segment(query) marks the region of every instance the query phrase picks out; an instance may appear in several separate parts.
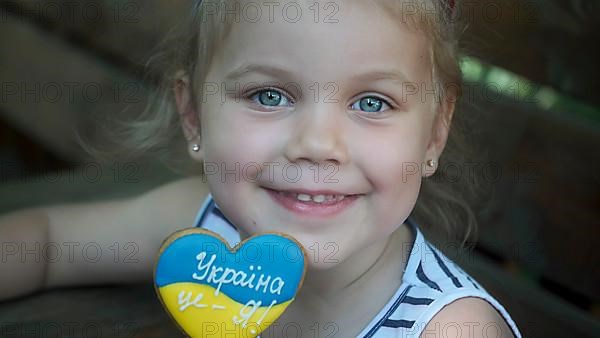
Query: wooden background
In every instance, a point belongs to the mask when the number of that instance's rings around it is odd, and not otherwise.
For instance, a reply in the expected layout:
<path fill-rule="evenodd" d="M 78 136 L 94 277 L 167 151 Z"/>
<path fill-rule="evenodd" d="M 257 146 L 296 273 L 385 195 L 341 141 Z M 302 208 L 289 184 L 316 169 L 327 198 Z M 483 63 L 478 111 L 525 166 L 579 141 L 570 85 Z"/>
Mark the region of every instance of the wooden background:
<path fill-rule="evenodd" d="M 136 194 L 179 177 L 156 162 L 136 162 L 135 179 L 124 185 L 119 162 L 106 167 L 97 179 L 73 170 L 90 160 L 71 138 L 73 127 L 94 134 L 91 117 L 118 113 L 138 114 L 144 105 L 150 84 L 142 82 L 144 63 L 163 34 L 186 12 L 190 1 L 128 0 L 1 0 L 0 5 L 0 80 L 2 84 L 0 102 L 0 212 L 43 204 L 111 198 Z M 600 237 L 600 134 L 597 122 L 582 119 L 576 109 L 551 113 L 514 97 L 497 95 L 491 98 L 466 97 L 465 109 L 481 110 L 482 116 L 474 125 L 489 153 L 489 163 L 497 163 L 504 173 L 490 183 L 491 203 L 478 214 L 481 225 L 480 241 L 472 254 L 455 258 L 505 305 L 527 337 L 600 337 L 600 255 L 597 249 Z M 475 0 L 462 2 L 461 10 L 470 24 L 463 41 L 470 54 L 594 107 L 600 104 L 598 95 L 600 2 L 589 0 Z M 54 290 L 0 304 L 0 335 L 41 337 L 45 329 L 49 336 L 82 336 L 94 332 L 113 337 L 169 337 L 180 336 L 159 305 L 150 285 Z"/>

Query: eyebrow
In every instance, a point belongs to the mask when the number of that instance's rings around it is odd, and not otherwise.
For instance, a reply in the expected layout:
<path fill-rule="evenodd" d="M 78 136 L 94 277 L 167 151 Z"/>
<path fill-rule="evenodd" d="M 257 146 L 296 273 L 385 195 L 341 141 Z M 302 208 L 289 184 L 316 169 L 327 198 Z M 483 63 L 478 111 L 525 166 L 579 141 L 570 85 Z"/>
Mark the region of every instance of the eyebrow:
<path fill-rule="evenodd" d="M 235 68 L 225 76 L 225 80 L 228 81 L 239 79 L 251 73 L 257 73 L 275 77 L 281 76 L 289 79 L 293 78 L 294 74 L 293 72 L 274 66 L 248 63 L 245 63 Z M 405 73 L 399 70 L 395 70 L 376 70 L 363 73 L 353 77 L 353 80 L 358 81 L 375 81 L 388 80 L 400 83 L 409 82 L 409 80 Z"/>
<path fill-rule="evenodd" d="M 224 77 L 226 81 L 233 80 L 241 78 L 251 73 L 258 73 L 275 77 L 279 76 L 283 76 L 289 78 L 293 77 L 293 73 L 287 70 L 280 68 L 268 65 L 254 64 L 245 63 L 235 68 Z"/>
<path fill-rule="evenodd" d="M 388 80 L 400 83 L 408 82 L 409 80 L 405 73 L 399 70 L 395 70 L 391 69 L 392 70 L 377 70 L 361 74 L 355 77 L 356 80 L 363 81 L 373 81 Z"/>

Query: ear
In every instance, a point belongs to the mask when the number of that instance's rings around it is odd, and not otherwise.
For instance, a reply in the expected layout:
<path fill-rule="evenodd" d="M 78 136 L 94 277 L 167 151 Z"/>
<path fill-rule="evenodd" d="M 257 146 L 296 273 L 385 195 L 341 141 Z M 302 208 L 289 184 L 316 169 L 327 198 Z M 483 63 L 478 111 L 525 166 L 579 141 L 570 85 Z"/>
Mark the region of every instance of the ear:
<path fill-rule="evenodd" d="M 174 94 L 176 103 L 176 107 L 179 115 L 182 128 L 185 137 L 188 142 L 187 147 L 191 158 L 196 161 L 201 162 L 204 156 L 201 142 L 199 116 L 198 111 L 194 105 L 193 92 L 189 76 L 183 71 L 176 72 L 174 83 Z M 201 148 L 198 152 L 192 150 L 195 144 Z"/>
<path fill-rule="evenodd" d="M 433 122 L 431 136 L 423 163 L 423 177 L 428 177 L 434 174 L 439 165 L 439 159 L 446 145 L 455 108 L 457 97 L 454 91 L 448 91 L 446 97 L 439 108 Z M 435 164 L 432 167 L 428 165 L 428 160 L 434 160 Z"/>

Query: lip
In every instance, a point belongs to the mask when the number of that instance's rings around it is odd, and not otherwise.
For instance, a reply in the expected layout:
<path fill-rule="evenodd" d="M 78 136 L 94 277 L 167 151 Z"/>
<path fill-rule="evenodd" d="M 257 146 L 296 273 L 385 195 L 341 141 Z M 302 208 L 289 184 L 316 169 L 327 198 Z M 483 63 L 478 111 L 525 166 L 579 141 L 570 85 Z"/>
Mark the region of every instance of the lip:
<path fill-rule="evenodd" d="M 360 196 L 360 194 L 348 195 L 342 200 L 332 204 L 321 204 L 311 201 L 305 202 L 280 194 L 279 191 L 267 188 L 264 188 L 272 199 L 278 204 L 288 210 L 300 216 L 306 217 L 327 218 L 341 213 L 353 205 Z M 315 195 L 319 194 L 328 195 L 346 195 L 328 190 L 313 191 L 300 189 L 298 190 L 280 190 L 287 192 L 303 193 Z"/>

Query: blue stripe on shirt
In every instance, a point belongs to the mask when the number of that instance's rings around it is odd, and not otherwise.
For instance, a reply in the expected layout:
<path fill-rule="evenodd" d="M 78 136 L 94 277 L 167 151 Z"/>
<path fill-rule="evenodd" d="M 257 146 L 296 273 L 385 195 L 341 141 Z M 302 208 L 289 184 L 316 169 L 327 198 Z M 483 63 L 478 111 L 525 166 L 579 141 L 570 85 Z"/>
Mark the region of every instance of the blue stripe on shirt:
<path fill-rule="evenodd" d="M 427 244 L 433 253 L 436 260 L 440 267 L 443 271 L 452 281 L 455 286 L 460 288 L 462 285 L 454 275 L 450 272 L 448 268 L 442 260 L 441 258 L 431 246 L 431 245 Z"/>
<path fill-rule="evenodd" d="M 418 279 L 433 289 L 438 290 L 436 291 L 442 292 L 438 284 L 428 278 L 425 274 L 422 267 L 422 263 L 420 260 L 417 270 L 417 275 Z"/>

